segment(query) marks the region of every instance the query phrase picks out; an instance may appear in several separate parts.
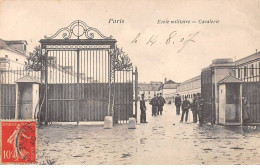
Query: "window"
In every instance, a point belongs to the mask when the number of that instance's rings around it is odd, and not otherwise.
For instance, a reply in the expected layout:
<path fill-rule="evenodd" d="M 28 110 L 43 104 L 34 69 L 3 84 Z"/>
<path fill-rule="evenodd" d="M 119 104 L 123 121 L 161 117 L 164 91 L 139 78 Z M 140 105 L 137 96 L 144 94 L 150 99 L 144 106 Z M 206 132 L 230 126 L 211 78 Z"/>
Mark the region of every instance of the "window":
<path fill-rule="evenodd" d="M 251 68 L 251 76 L 254 76 L 254 65 L 252 63 Z"/>
<path fill-rule="evenodd" d="M 15 60 L 18 61 L 18 59 Z"/>
<path fill-rule="evenodd" d="M 239 79 L 241 75 L 240 72 L 240 68 L 238 68 L 238 77 Z"/>
<path fill-rule="evenodd" d="M 259 76 L 260 74 L 260 61 L 259 63 L 258 69 L 259 71 Z"/>
<path fill-rule="evenodd" d="M 5 55 L 5 58 L 8 58 L 8 55 Z"/>
<path fill-rule="evenodd" d="M 245 65 L 244 70 L 244 78 L 247 77 L 247 67 Z"/>

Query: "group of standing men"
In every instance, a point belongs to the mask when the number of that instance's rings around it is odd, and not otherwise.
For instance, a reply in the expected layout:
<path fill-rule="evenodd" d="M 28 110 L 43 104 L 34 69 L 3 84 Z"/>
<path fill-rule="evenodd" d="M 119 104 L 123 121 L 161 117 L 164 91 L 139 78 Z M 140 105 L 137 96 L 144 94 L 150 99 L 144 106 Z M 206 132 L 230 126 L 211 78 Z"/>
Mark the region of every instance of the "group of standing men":
<path fill-rule="evenodd" d="M 160 93 L 160 97 L 158 93 L 156 97 L 156 94 L 154 94 L 154 98 L 152 98 L 149 104 L 152 105 L 152 116 L 161 115 L 162 115 L 163 107 L 166 102 L 164 98 L 163 99 L 162 94 L 163 93 Z"/>
<path fill-rule="evenodd" d="M 158 93 L 157 96 L 155 93 L 154 97 L 151 100 L 149 104 L 152 105 L 152 116 L 161 115 L 162 115 L 163 109 L 163 107 L 166 102 L 162 95 L 162 93 L 160 93 L 160 97 Z M 141 114 L 140 119 L 141 117 L 140 122 L 143 123 L 147 123 L 146 118 L 146 107 L 144 98 L 144 94 L 141 95 L 140 106 Z"/>
<path fill-rule="evenodd" d="M 193 94 L 192 104 L 187 98 L 187 96 L 186 95 L 182 103 L 181 98 L 179 94 L 177 94 L 177 96 L 175 98 L 176 114 L 179 115 L 180 115 L 180 108 L 182 108 L 182 113 L 180 122 L 182 123 L 183 121 L 184 115 L 186 115 L 185 118 L 185 123 L 186 121 L 187 123 L 189 110 L 190 108 L 193 114 L 193 122 L 196 123 L 197 123 L 197 119 L 199 118 L 199 122 L 200 126 L 202 126 L 204 122 L 203 110 L 204 104 L 204 99 L 202 98 L 201 97 L 200 93 L 196 93 L 198 94 Z"/>

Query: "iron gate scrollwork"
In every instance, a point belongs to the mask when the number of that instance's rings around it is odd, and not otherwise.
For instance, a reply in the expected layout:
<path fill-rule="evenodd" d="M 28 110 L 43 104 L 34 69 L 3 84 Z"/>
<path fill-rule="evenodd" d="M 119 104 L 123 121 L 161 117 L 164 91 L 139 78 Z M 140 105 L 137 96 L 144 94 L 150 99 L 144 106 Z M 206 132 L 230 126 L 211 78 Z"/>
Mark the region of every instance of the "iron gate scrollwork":
<path fill-rule="evenodd" d="M 116 49 L 116 40 L 111 37 L 107 37 L 100 33 L 97 29 L 88 26 L 83 22 L 78 20 L 73 22 L 67 27 L 62 28 L 56 32 L 53 36 L 40 40 L 42 52 L 42 54 L 46 54 L 49 61 L 45 69 L 45 78 L 46 94 L 45 98 L 46 104 L 46 109 L 45 120 L 49 122 L 60 121 L 103 121 L 106 115 L 113 115 L 116 122 L 123 120 L 127 120 L 133 113 L 133 68 L 127 55 L 123 54 L 122 50 Z M 122 80 L 118 80 L 119 75 L 123 75 Z M 124 117 L 118 117 L 118 115 L 124 115 Z"/>

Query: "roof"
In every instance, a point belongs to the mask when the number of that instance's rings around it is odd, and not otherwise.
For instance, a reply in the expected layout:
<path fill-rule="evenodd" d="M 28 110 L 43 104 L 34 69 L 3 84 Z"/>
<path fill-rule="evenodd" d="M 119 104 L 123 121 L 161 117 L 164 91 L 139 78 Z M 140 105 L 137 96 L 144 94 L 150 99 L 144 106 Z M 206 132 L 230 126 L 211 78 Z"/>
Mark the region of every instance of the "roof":
<path fill-rule="evenodd" d="M 25 76 L 15 81 L 17 83 L 41 83 L 39 81 L 32 77 L 28 75 L 26 76 Z"/>
<path fill-rule="evenodd" d="M 14 44 L 16 43 L 13 42 L 17 42 L 16 44 L 20 44 L 21 43 L 17 43 L 23 41 L 25 41 L 27 45 L 27 42 L 24 40 L 20 40 L 10 41 L 6 41 L 0 38 L 0 50 L 1 48 L 4 49 L 17 53 L 18 53 L 24 56 L 26 55 L 20 51 L 19 51 L 14 48 L 13 48 L 9 45 Z"/>
<path fill-rule="evenodd" d="M 201 80 L 201 75 L 199 75 L 197 76 L 192 78 L 185 81 L 180 84 L 181 85 L 195 81 L 200 80 Z"/>
<path fill-rule="evenodd" d="M 159 91 L 160 90 L 162 85 L 158 83 L 158 84 L 151 83 L 153 84 L 149 83 L 139 83 L 138 85 L 139 91 Z"/>
<path fill-rule="evenodd" d="M 169 81 L 165 82 L 165 84 L 174 84 L 177 83 L 171 80 L 167 80 Z"/>
<path fill-rule="evenodd" d="M 26 44 L 27 46 L 27 41 L 25 40 L 12 40 L 8 41 L 4 41 L 9 45 L 12 44 Z"/>
<path fill-rule="evenodd" d="M 234 67 L 235 66 L 235 62 L 234 64 L 233 59 L 229 58 L 221 58 L 219 59 L 214 59 L 210 65 L 204 68 L 202 68 L 202 72 L 204 72 L 210 70 L 214 68 Z"/>
<path fill-rule="evenodd" d="M 260 52 L 256 52 L 258 53 L 255 53 L 246 57 L 243 58 L 236 61 L 235 62 L 236 65 L 240 65 L 253 61 L 257 59 L 260 59 Z"/>
<path fill-rule="evenodd" d="M 242 81 L 240 79 L 236 78 L 233 76 L 229 76 L 231 75 L 227 76 L 218 82 L 219 84 L 230 83 L 242 83 Z"/>
<path fill-rule="evenodd" d="M 168 84 L 166 83 L 163 85 L 163 89 L 177 89 L 177 86 L 180 84 L 176 83 L 172 83 Z"/>

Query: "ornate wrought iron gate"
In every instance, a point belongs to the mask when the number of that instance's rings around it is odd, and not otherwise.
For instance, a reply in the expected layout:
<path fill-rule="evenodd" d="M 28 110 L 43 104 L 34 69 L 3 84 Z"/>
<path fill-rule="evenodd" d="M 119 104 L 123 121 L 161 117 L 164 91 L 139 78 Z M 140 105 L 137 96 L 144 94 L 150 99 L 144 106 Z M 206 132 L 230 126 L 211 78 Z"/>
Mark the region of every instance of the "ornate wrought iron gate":
<path fill-rule="evenodd" d="M 42 50 L 42 54 L 47 56 L 48 62 L 45 69 L 45 83 L 46 89 L 45 94 L 46 107 L 45 120 L 49 122 L 56 121 L 103 121 L 106 115 L 113 115 L 116 122 L 127 121 L 129 117 L 133 117 L 133 69 L 131 64 L 121 67 L 122 63 L 118 57 L 119 50 L 116 47 L 116 40 L 111 37 L 106 37 L 96 29 L 88 26 L 82 21 L 77 20 L 73 22 L 67 27 L 63 28 L 56 32 L 53 36 L 40 40 Z M 61 38 L 58 37 L 63 33 Z"/>

